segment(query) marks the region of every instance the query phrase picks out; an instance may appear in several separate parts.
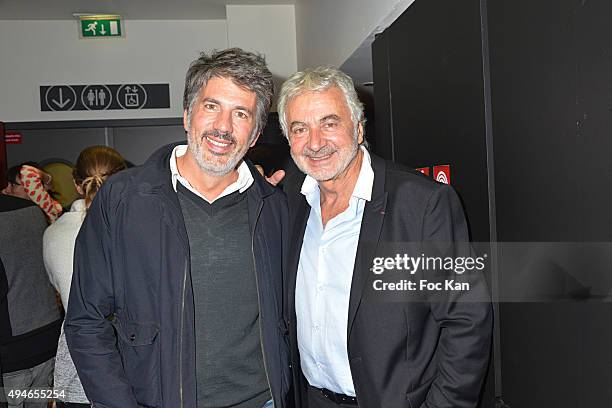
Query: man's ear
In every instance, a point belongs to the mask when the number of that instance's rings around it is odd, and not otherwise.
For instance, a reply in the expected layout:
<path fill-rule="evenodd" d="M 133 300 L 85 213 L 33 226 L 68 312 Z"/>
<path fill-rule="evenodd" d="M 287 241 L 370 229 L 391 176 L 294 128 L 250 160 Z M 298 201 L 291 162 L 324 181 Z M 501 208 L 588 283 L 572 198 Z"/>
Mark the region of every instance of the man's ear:
<path fill-rule="evenodd" d="M 253 140 L 249 146 L 249 148 L 253 147 L 256 143 L 261 134 L 261 132 L 258 132 L 256 136 Z"/>
<path fill-rule="evenodd" d="M 357 128 L 358 136 L 358 144 L 360 145 L 362 144 L 364 140 L 363 131 L 363 123 L 360 122 L 358 125 L 358 130 Z"/>
<path fill-rule="evenodd" d="M 183 117 L 183 126 L 185 131 L 188 132 L 189 127 L 188 118 L 188 111 L 186 110 L 184 110 Z"/>
<path fill-rule="evenodd" d="M 10 195 L 12 191 L 12 186 L 11 182 L 8 182 L 6 186 L 0 191 L 1 194 Z"/>

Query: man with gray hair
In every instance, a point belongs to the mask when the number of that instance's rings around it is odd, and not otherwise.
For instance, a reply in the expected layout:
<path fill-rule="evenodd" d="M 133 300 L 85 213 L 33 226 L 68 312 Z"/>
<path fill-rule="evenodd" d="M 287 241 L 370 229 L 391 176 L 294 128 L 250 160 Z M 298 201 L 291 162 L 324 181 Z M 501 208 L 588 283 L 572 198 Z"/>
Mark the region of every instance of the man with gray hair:
<path fill-rule="evenodd" d="M 254 145 L 265 124 L 273 94 L 272 76 L 262 57 L 236 48 L 202 55 L 191 64 L 186 77 L 183 104 L 187 142 L 162 147 L 144 165 L 114 175 L 101 188 L 91 206 L 76 242 L 74 272 L 65 329 L 68 346 L 87 396 L 96 407 L 115 408 L 141 407 L 285 407 L 290 385 L 288 353 L 282 325 L 282 260 L 286 241 L 287 210 L 285 195 L 267 183 L 254 167 L 242 159 L 250 146 Z"/>
<path fill-rule="evenodd" d="M 476 407 L 488 362 L 492 327 L 491 309 L 485 284 L 479 277 L 471 277 L 471 291 L 461 294 L 421 294 L 412 298 L 392 298 L 372 291 L 372 259 L 390 243 L 448 243 L 468 241 L 468 228 L 459 200 L 451 187 L 426 178 L 414 171 L 375 156 L 364 147 L 364 113 L 351 79 L 336 68 L 320 67 L 296 73 L 284 83 L 279 97 L 278 108 L 281 126 L 289 141 L 291 155 L 299 169 L 306 174 L 302 183 L 285 182 L 293 228 L 288 258 L 286 319 L 288 323 L 297 404 L 311 408 L 359 406 L 369 408 L 442 407 L 465 408 Z M 291 192 L 291 185 L 302 187 Z"/>

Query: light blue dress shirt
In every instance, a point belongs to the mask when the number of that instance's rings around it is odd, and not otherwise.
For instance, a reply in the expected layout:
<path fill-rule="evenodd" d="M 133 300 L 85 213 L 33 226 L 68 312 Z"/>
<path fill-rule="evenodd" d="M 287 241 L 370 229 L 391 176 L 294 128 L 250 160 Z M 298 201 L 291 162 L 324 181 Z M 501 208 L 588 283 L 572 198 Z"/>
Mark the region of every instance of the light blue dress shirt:
<path fill-rule="evenodd" d="M 349 364 L 347 346 L 347 325 L 350 293 L 355 259 L 365 204 L 371 197 L 374 176 L 369 155 L 366 149 L 362 147 L 363 157 L 360 172 L 347 209 L 329 221 L 324 229 L 322 223 L 319 189 L 317 181 L 307 175 L 301 190 L 311 208 L 301 250 L 296 283 L 296 303 L 297 332 L 302 371 L 310 385 L 355 397 L 355 392 Z"/>

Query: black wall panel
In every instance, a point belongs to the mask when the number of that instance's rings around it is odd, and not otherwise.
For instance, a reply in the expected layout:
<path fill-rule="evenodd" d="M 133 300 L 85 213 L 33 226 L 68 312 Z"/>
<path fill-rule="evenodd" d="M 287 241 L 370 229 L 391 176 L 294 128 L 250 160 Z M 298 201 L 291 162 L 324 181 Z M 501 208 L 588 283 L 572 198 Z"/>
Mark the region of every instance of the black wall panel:
<path fill-rule="evenodd" d="M 612 166 L 608 165 L 612 147 L 612 29 L 612 2 L 601 0 L 418 0 L 373 43 L 377 126 L 386 117 L 388 125 L 376 137 L 391 138 L 378 144 L 395 153 L 395 160 L 416 167 L 448 162 L 452 167 L 451 181 L 464 201 L 474 240 L 526 243 L 537 252 L 538 242 L 565 243 L 548 264 L 532 264 L 527 268 L 500 268 L 501 283 L 512 282 L 521 274 L 536 282 L 543 273 L 558 272 L 567 278 L 558 301 L 501 302 L 496 326 L 500 340 L 496 352 L 497 393 L 511 407 L 609 407 L 612 402 L 609 374 L 612 370 L 612 354 L 607 350 L 612 342 L 612 305 L 599 300 L 610 297 L 612 282 L 609 275 L 612 235 Z M 486 393 L 482 406 L 493 407 L 493 399 Z M 570 281 L 581 290 L 570 291 L 566 283 Z M 590 242 L 606 242 L 607 246 L 586 246 Z M 564 269 L 567 264 L 579 265 L 573 269 Z"/>
<path fill-rule="evenodd" d="M 432 167 L 439 164 L 449 164 L 451 168 L 451 183 L 458 193 L 464 205 L 473 241 L 488 242 L 490 238 L 485 112 L 480 5 L 478 0 L 447 0 L 421 1 L 417 0 L 386 30 L 377 37 L 373 45 L 373 65 L 376 120 L 376 137 L 375 152 L 384 157 L 393 157 L 395 161 L 413 167 Z M 482 397 L 481 407 L 494 407 L 494 366 L 488 370 Z"/>
<path fill-rule="evenodd" d="M 576 72 L 577 92 L 576 103 L 576 130 L 577 150 L 580 158 L 575 169 L 579 179 L 580 209 L 578 218 L 588 232 L 580 239 L 592 241 L 612 241 L 612 192 L 609 186 L 612 179 L 612 167 L 609 162 L 612 151 L 612 39 L 612 2 L 604 0 L 589 1 L 583 0 L 575 0 Z"/>
<path fill-rule="evenodd" d="M 576 65 L 574 35 L 573 0 L 520 0 L 511 2 L 504 0 L 492 0 L 488 2 L 493 128 L 495 149 L 497 214 L 497 227 L 500 241 L 570 241 L 579 239 L 575 232 L 580 228 L 576 215 L 579 208 L 577 200 L 566 199 L 576 191 L 579 179 L 575 117 L 576 101 Z"/>
<path fill-rule="evenodd" d="M 612 30 L 610 22 L 612 14 L 612 3 L 604 0 L 593 1 L 577 0 L 575 5 L 576 13 L 577 92 L 576 117 L 578 148 L 580 160 L 576 167 L 580 182 L 577 196 L 581 198 L 578 218 L 583 225 L 581 241 L 612 242 L 612 167 L 609 162 L 612 151 Z M 580 316 L 585 322 L 582 347 L 585 351 L 584 368 L 585 377 L 582 402 L 583 406 L 612 406 L 612 389 L 608 380 L 612 371 L 612 353 L 609 348 L 612 343 L 612 329 L 610 323 L 612 315 L 612 305 L 606 303 L 593 305 Z M 610 273 L 610 263 L 600 273 Z M 612 289 L 607 285 L 606 292 L 611 293 Z"/>
<path fill-rule="evenodd" d="M 612 30 L 606 19 L 612 14 L 612 4 L 604 1 L 564 0 L 515 1 L 489 0 L 489 15 L 494 136 L 498 240 L 503 241 L 556 241 L 565 242 L 610 241 L 612 192 L 601 188 L 602 180 L 611 181 L 612 171 L 604 163 L 612 148 L 608 134 L 610 129 L 610 84 L 612 77 L 609 40 Z M 569 300 L 565 302 L 509 303 L 501 304 L 502 376 L 505 401 L 515 407 L 608 407 L 612 401 L 612 388 L 603 385 L 602 378 L 609 377 L 612 359 L 604 346 L 612 341 L 612 330 L 609 324 L 612 307 L 595 299 Z M 592 270 L 587 268 L 570 272 L 577 283 L 587 286 L 591 282 L 605 282 L 596 275 L 601 264 Z M 551 271 L 544 266 L 531 272 L 542 275 Z M 606 292 L 604 287 L 588 287 L 593 292 Z M 502 276 L 520 272 L 504 270 Z M 573 257 L 583 256 L 577 252 Z"/>
<path fill-rule="evenodd" d="M 372 55 L 373 65 L 378 68 L 373 70 L 374 88 L 374 97 L 376 121 L 375 134 L 367 136 L 371 142 L 373 150 L 380 156 L 391 161 L 395 159 L 393 152 L 393 119 L 390 115 L 392 101 L 390 97 L 389 80 L 390 80 L 389 69 L 389 36 L 385 31 L 377 36 L 372 49 Z"/>
<path fill-rule="evenodd" d="M 377 116 L 377 129 L 382 126 L 383 138 L 388 134 L 393 134 L 394 161 L 414 167 L 431 166 L 435 164 L 451 164 L 451 182 L 460 194 L 468 213 L 472 237 L 475 241 L 489 241 L 489 236 L 484 115 L 479 1 L 436 0 L 432 1 L 417 1 L 376 40 L 374 50 L 375 95 Z M 386 61 L 379 53 L 383 53 L 386 44 L 387 64 L 378 68 L 376 63 Z M 381 148 L 383 155 L 390 149 L 386 146 Z M 381 50 L 376 48 L 382 38 Z M 390 92 L 385 95 L 386 84 Z"/>

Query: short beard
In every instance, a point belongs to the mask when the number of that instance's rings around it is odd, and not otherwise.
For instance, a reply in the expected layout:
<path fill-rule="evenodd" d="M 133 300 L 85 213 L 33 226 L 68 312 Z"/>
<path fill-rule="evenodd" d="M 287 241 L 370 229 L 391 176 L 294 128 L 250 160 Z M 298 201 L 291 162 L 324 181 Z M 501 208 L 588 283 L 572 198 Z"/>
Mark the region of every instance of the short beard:
<path fill-rule="evenodd" d="M 357 136 L 353 140 L 353 144 L 344 151 L 342 153 L 335 168 L 333 169 L 322 172 L 312 172 L 305 163 L 308 158 L 325 156 L 329 154 L 337 154 L 339 151 L 328 147 L 325 147 L 316 152 L 306 148 L 302 152 L 301 156 L 298 158 L 291 153 L 291 155 L 297 167 L 303 172 L 319 182 L 325 182 L 336 178 L 346 170 L 350 164 L 355 158 L 359 149 L 359 144 L 357 141 Z"/>
<path fill-rule="evenodd" d="M 200 169 L 207 174 L 218 177 L 227 175 L 236 168 L 245 155 L 248 148 L 253 139 L 253 135 L 251 135 L 244 151 L 235 151 L 230 153 L 227 157 L 227 161 L 224 163 L 215 162 L 209 158 L 208 161 L 204 156 L 204 152 L 202 148 L 203 139 L 210 135 L 230 142 L 236 145 L 236 139 L 231 133 L 227 132 L 223 133 L 216 130 L 207 131 L 199 135 L 199 144 L 190 129 L 188 132 L 188 149 Z M 217 156 L 211 153 L 207 153 L 213 157 L 223 157 Z"/>

